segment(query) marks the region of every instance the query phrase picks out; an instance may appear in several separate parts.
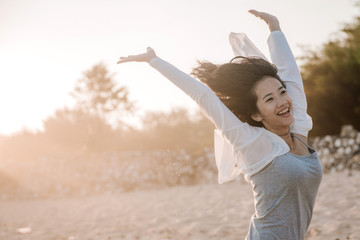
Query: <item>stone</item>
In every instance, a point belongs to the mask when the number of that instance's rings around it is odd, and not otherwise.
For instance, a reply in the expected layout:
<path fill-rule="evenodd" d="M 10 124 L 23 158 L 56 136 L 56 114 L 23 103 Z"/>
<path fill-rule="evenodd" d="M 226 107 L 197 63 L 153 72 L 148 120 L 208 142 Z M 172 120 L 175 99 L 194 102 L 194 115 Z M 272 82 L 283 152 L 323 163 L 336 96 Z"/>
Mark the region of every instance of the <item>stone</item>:
<path fill-rule="evenodd" d="M 335 147 L 339 148 L 342 144 L 341 141 L 341 139 L 336 139 L 334 143 Z"/>
<path fill-rule="evenodd" d="M 27 234 L 32 232 L 32 229 L 29 227 L 21 227 L 23 228 L 19 228 L 18 227 L 17 232 L 23 234 Z"/>
<path fill-rule="evenodd" d="M 341 127 L 341 131 L 340 136 L 343 137 L 355 137 L 357 133 L 357 132 L 353 127 L 352 125 L 344 125 Z"/>
<path fill-rule="evenodd" d="M 352 151 L 351 147 L 346 147 L 345 149 L 345 153 L 346 155 L 350 155 Z"/>

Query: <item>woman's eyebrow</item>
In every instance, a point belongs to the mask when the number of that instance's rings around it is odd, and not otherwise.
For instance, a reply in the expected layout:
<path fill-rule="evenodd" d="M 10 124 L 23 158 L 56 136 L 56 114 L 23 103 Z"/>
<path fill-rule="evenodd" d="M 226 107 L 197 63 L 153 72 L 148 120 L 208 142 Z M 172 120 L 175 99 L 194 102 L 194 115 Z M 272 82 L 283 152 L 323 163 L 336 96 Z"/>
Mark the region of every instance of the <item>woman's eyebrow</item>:
<path fill-rule="evenodd" d="M 262 99 L 264 99 L 273 93 L 269 93 L 265 95 Z M 282 89 L 283 88 L 285 87 L 282 86 L 277 89 L 278 91 Z"/>

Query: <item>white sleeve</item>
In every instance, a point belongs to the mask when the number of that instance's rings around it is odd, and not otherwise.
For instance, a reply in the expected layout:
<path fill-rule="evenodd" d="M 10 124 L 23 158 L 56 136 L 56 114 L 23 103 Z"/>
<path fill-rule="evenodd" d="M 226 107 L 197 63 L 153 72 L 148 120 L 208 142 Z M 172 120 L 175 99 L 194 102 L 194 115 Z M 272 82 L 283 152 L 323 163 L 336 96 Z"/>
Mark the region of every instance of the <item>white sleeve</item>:
<path fill-rule="evenodd" d="M 222 131 L 226 131 L 235 127 L 243 124 L 220 100 L 210 88 L 196 79 L 185 73 L 181 71 L 172 65 L 165 61 L 157 57 L 150 60 L 150 65 L 157 70 L 183 91 L 195 101 L 200 107 L 202 111 L 211 122 L 215 124 L 216 128 L 220 129 Z"/>
<path fill-rule="evenodd" d="M 263 128 L 253 127 L 246 123 L 241 122 L 220 100 L 211 89 L 204 84 L 192 77 L 186 74 L 167 62 L 157 57 L 150 60 L 150 65 L 157 70 L 193 99 L 199 106 L 208 119 L 214 123 L 219 132 L 215 136 L 221 135 L 220 142 L 215 140 L 215 151 L 216 161 L 219 173 L 218 177 L 219 183 L 227 182 L 233 179 L 242 172 L 245 174 L 258 170 L 261 166 L 270 161 L 269 156 L 271 157 L 275 151 L 270 137 L 265 137 L 270 134 Z M 223 147 L 219 147 L 224 143 Z"/>
<path fill-rule="evenodd" d="M 247 36 L 245 33 L 237 33 L 231 32 L 229 35 L 229 41 L 235 56 L 251 57 L 254 56 L 259 57 L 267 61 L 269 60 L 265 57 L 265 56 L 251 41 Z"/>
<path fill-rule="evenodd" d="M 307 136 L 309 131 L 312 129 L 312 121 L 311 117 L 307 113 L 307 103 L 302 80 L 299 69 L 296 62 L 292 52 L 286 39 L 284 35 L 281 31 L 275 31 L 270 34 L 268 40 L 268 44 L 272 61 L 276 65 L 278 69 L 278 74 L 283 81 L 285 82 L 287 90 L 290 95 L 292 99 L 293 104 L 294 122 L 290 128 L 292 132 Z"/>

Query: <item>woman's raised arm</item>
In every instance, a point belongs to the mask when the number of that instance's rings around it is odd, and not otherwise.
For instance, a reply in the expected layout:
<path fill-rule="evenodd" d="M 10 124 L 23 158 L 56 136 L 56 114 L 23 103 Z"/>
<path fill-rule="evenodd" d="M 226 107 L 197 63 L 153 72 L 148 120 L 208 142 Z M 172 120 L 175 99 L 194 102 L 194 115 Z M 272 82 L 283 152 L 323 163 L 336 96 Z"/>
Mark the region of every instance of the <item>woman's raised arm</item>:
<path fill-rule="evenodd" d="M 243 144 L 250 138 L 254 137 L 253 135 L 258 133 L 253 133 L 253 131 L 244 129 L 251 128 L 246 124 L 242 123 L 220 100 L 210 88 L 196 79 L 178 69 L 174 66 L 158 57 L 156 55 L 153 49 L 148 48 L 146 53 L 135 55 L 131 55 L 127 57 L 120 57 L 119 63 L 134 62 L 148 62 L 151 66 L 157 70 L 174 84 L 181 89 L 188 95 L 198 104 L 205 115 L 227 138 L 230 142 L 239 144 Z M 243 131 L 233 130 L 238 127 L 242 128 Z"/>
<path fill-rule="evenodd" d="M 291 127 L 291 132 L 300 134 L 306 138 L 312 127 L 312 122 L 311 117 L 307 115 L 307 103 L 302 80 L 299 69 L 294 56 L 286 39 L 280 28 L 279 20 L 274 16 L 264 12 L 260 12 L 253 10 L 248 11 L 263 20 L 268 24 L 271 33 L 268 39 L 268 43 L 271 59 L 278 69 L 278 74 L 285 83 L 288 91 L 293 101 L 294 123 Z"/>

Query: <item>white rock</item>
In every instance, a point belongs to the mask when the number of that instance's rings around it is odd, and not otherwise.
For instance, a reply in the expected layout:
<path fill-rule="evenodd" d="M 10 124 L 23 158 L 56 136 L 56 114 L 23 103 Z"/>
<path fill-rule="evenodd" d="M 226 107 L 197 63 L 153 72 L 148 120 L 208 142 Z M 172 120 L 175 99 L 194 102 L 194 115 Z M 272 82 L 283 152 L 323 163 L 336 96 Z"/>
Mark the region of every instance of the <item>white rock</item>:
<path fill-rule="evenodd" d="M 330 154 L 330 150 L 328 148 L 324 148 L 323 151 L 324 156 L 325 155 L 329 155 Z"/>
<path fill-rule="evenodd" d="M 353 151 L 355 152 L 359 150 L 360 148 L 360 146 L 356 144 L 354 145 L 353 146 Z"/>
<path fill-rule="evenodd" d="M 27 234 L 32 232 L 32 229 L 29 227 L 21 227 L 23 228 L 19 228 L 18 227 L 17 232 L 23 234 Z"/>
<path fill-rule="evenodd" d="M 327 164 L 330 163 L 330 159 L 326 156 L 322 156 L 324 157 L 320 157 L 320 159 L 323 164 Z"/>
<path fill-rule="evenodd" d="M 345 150 L 345 154 L 347 155 L 351 154 L 352 150 L 350 146 L 348 147 L 346 147 Z"/>
<path fill-rule="evenodd" d="M 334 143 L 335 147 L 340 147 L 342 144 L 340 139 L 336 139 Z"/>
<path fill-rule="evenodd" d="M 329 142 L 332 142 L 332 139 L 330 135 L 326 135 L 323 139 L 323 141 L 331 143 Z M 359 137 L 360 139 L 360 136 Z"/>
<path fill-rule="evenodd" d="M 343 147 L 339 147 L 341 148 L 338 148 L 336 153 L 340 155 L 344 154 L 345 150 Z"/>
<path fill-rule="evenodd" d="M 313 144 L 314 146 L 318 146 L 318 145 L 320 142 L 320 136 L 319 138 L 318 136 L 313 139 Z"/>
<path fill-rule="evenodd" d="M 341 131 L 340 136 L 343 137 L 351 137 L 355 135 L 356 134 L 356 130 L 354 129 L 352 125 L 344 125 L 341 127 Z"/>

